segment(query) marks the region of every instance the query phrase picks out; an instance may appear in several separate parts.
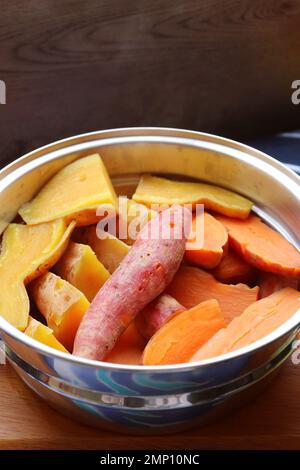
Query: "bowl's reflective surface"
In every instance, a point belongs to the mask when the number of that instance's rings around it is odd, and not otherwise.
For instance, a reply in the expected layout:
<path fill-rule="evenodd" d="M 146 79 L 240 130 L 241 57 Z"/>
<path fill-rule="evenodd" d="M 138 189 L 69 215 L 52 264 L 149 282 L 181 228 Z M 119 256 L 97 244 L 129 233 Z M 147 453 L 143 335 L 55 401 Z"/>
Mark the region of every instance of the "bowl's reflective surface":
<path fill-rule="evenodd" d="M 269 380 L 290 353 L 292 341 L 300 323 L 300 311 L 290 321 L 268 337 L 249 347 L 221 359 L 207 361 L 201 365 L 194 364 L 148 368 L 112 365 L 81 360 L 54 353 L 18 332 L 0 318 L 0 332 L 7 346 L 7 354 L 16 369 L 26 383 L 56 408 L 82 421 L 99 426 L 134 432 L 156 432 L 177 431 L 197 422 L 206 422 L 238 404 Z M 105 131 L 76 137 L 55 143 L 31 153 L 7 167 L 0 174 L 0 210 L 1 230 L 13 218 L 19 206 L 31 198 L 47 179 L 63 166 L 78 157 L 99 151 L 112 178 L 121 193 L 128 192 L 140 174 L 147 172 L 205 180 L 235 190 L 255 201 L 255 210 L 289 238 L 296 246 L 300 246 L 300 193 L 299 178 L 276 161 L 255 150 L 237 143 L 213 136 L 185 131 L 165 129 L 122 129 L 113 131 Z"/>

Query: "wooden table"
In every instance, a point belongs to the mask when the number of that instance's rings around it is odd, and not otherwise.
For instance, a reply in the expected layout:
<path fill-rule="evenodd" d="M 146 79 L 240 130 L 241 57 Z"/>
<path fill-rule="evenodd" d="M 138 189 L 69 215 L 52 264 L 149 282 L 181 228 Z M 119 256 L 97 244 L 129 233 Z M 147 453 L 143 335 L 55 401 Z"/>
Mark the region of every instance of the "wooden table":
<path fill-rule="evenodd" d="M 254 401 L 232 415 L 215 424 L 176 435 L 164 436 L 153 436 L 149 437 L 124 435 L 103 431 L 80 425 L 59 414 L 38 398 L 22 383 L 10 366 L 6 365 L 0 367 L 0 449 L 96 449 L 100 450 L 127 449 L 254 449 L 300 449 L 300 366 L 295 366 L 289 360 L 272 384 Z"/>
<path fill-rule="evenodd" d="M 236 138 L 246 138 L 299 127 L 299 107 L 291 102 L 292 82 L 299 78 L 300 2 L 293 0 L 186 0 L 182 1 L 166 0 L 63 0 L 1 0 L 0 29 L 1 33 L 0 56 L 0 80 L 5 81 L 7 89 L 6 105 L 0 105 L 0 159 L 4 163 L 49 142 L 69 136 L 94 130 L 132 126 L 168 126 L 205 131 Z"/>

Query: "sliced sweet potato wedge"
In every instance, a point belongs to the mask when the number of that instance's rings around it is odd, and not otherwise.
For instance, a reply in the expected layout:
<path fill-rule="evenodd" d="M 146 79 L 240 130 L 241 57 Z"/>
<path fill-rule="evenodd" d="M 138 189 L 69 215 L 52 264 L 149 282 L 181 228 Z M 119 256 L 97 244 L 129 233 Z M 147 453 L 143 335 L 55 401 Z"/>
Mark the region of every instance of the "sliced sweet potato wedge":
<path fill-rule="evenodd" d="M 217 212 L 231 217 L 235 217 L 243 219 L 248 217 L 252 207 L 252 202 L 245 198 L 231 191 L 213 185 L 197 182 L 181 182 L 159 177 L 148 175 L 144 175 L 140 180 L 133 197 L 134 201 L 147 205 L 148 207 L 152 204 L 191 204 L 204 203 L 206 210 L 213 210 Z"/>
<path fill-rule="evenodd" d="M 125 229 L 127 233 L 127 237 L 123 237 L 122 233 L 118 233 L 118 237 L 122 239 L 122 241 L 129 245 L 132 245 L 136 239 L 138 234 L 146 224 L 150 220 L 158 214 L 154 211 L 148 208 L 146 205 L 138 203 L 131 199 L 128 199 L 127 202 L 126 222 L 121 218 L 119 226 L 121 227 L 124 225 L 124 229 L 122 227 L 121 231 L 122 232 Z"/>
<path fill-rule="evenodd" d="M 83 243 L 89 245 L 95 253 L 98 259 L 104 266 L 108 271 L 111 275 L 114 272 L 121 262 L 124 257 L 128 254 L 130 248 L 127 244 L 110 234 L 108 238 L 103 239 L 98 237 L 96 230 L 96 226 L 91 226 L 86 228 L 78 239 Z"/>
<path fill-rule="evenodd" d="M 219 330 L 225 327 L 226 323 L 218 302 L 215 300 L 209 300 L 199 304 L 191 309 L 179 313 L 162 326 L 147 344 L 143 354 L 143 365 L 160 365 L 173 364 L 187 362 L 193 354 Z"/>
<path fill-rule="evenodd" d="M 193 215 L 191 234 L 187 242 L 185 254 L 185 258 L 189 263 L 194 264 L 207 269 L 211 269 L 217 266 L 220 262 L 226 250 L 228 241 L 228 235 L 226 229 L 223 224 L 210 214 L 205 212 L 198 215 Z M 203 232 L 202 234 L 197 234 L 198 226 Z"/>
<path fill-rule="evenodd" d="M 240 348 L 248 345 L 262 338 L 272 332 L 290 318 L 300 307 L 300 293 L 292 288 L 285 288 L 267 297 L 256 302 L 249 306 L 240 316 L 235 318 L 227 327 L 219 331 L 191 357 L 191 361 L 203 360 L 217 356 Z"/>
<path fill-rule="evenodd" d="M 246 220 L 242 221 L 222 216 L 216 217 L 224 224 L 228 231 L 230 244 L 245 260 L 254 266 L 264 271 L 271 272 L 285 276 L 300 277 L 300 254 L 296 248 L 291 244 L 279 233 L 267 225 L 257 216 L 252 215 Z"/>
<path fill-rule="evenodd" d="M 88 245 L 77 243 L 71 241 L 68 246 L 63 255 L 53 270 L 61 277 L 81 291 L 87 298 L 91 302 L 99 290 L 109 277 L 111 275 L 104 266 L 98 259 L 92 248 Z"/>
<path fill-rule="evenodd" d="M 99 154 L 94 154 L 77 160 L 71 163 L 62 169 L 47 182 L 38 193 L 33 200 L 22 206 L 19 212 L 24 221 L 28 224 L 36 224 L 53 220 L 59 218 L 63 218 L 67 221 L 76 220 L 77 225 L 89 225 L 96 222 L 99 218 L 96 214 L 97 206 L 101 204 L 111 204 L 116 208 L 117 200 L 116 195 L 108 174 Z"/>
<path fill-rule="evenodd" d="M 165 291 L 174 297 L 180 304 L 189 309 L 206 300 L 215 299 L 219 302 L 222 312 L 227 322 L 231 321 L 234 317 L 239 315 L 251 304 L 257 300 L 259 289 L 258 287 L 251 288 L 244 284 L 230 285 L 220 283 L 211 274 L 204 271 L 199 268 L 186 266 L 182 266 L 175 275 L 172 281 Z"/>
<path fill-rule="evenodd" d="M 229 249 L 227 253 L 223 257 L 219 264 L 212 270 L 212 273 L 217 280 L 223 283 L 228 284 L 234 284 L 238 283 L 251 284 L 253 283 L 257 276 L 257 270 L 236 253 L 233 249 Z"/>
<path fill-rule="evenodd" d="M 20 224 L 9 224 L 3 235 L 0 259 L 0 283 L 3 287 L 0 293 L 0 314 L 10 323 L 17 328 L 22 331 L 26 328 L 28 322 L 29 312 L 29 299 L 25 287 L 26 284 L 46 271 L 55 264 L 67 246 L 68 241 L 75 224 L 71 223 L 68 228 L 62 218 L 48 223 L 31 226 Z"/>
<path fill-rule="evenodd" d="M 53 331 L 56 338 L 61 343 L 70 351 L 72 351 L 75 336 L 80 323 L 90 304 L 85 295 L 72 285 L 55 274 L 48 272 L 34 281 L 30 287 L 30 291 L 35 302 L 41 314 L 45 317 L 48 326 Z"/>
<path fill-rule="evenodd" d="M 50 347 L 63 352 L 68 353 L 68 352 L 65 348 L 55 337 L 52 330 L 45 325 L 38 321 L 32 317 L 29 317 L 29 321 L 24 333 L 28 336 Z"/>

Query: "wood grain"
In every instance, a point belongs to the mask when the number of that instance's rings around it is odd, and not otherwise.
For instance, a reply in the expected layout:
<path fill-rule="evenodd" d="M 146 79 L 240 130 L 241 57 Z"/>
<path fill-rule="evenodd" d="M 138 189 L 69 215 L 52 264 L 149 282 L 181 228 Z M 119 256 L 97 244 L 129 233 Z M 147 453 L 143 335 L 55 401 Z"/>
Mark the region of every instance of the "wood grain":
<path fill-rule="evenodd" d="M 282 369 L 279 375 L 258 398 L 243 408 L 215 424 L 185 432 L 177 435 L 144 437 L 123 435 L 99 430 L 78 424 L 62 416 L 52 409 L 33 394 L 20 380 L 10 366 L 0 366 L 0 449 L 96 449 L 100 450 L 129 449 L 300 449 L 300 402 L 299 398 L 300 386 L 300 367 L 288 362 Z"/>
<path fill-rule="evenodd" d="M 300 107 L 291 104 L 291 81 L 300 78 L 300 58 L 298 49 L 300 40 L 300 0 L 192 0 L 125 0 L 42 0 L 2 0 L 0 19 L 0 79 L 5 80 L 7 87 L 7 105 L 0 105 L 0 156 L 3 161 L 9 161 L 36 147 L 73 134 L 112 127 L 152 125 L 180 127 L 207 131 L 240 138 L 299 126 Z"/>

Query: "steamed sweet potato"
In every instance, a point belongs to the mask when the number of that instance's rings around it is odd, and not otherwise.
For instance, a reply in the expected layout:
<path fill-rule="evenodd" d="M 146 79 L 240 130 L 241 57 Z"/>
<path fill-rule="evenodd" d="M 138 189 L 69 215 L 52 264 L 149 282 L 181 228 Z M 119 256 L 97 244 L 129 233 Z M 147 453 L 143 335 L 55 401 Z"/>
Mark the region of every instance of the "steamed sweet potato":
<path fill-rule="evenodd" d="M 297 290 L 298 288 L 298 280 L 295 278 L 285 277 L 270 273 L 266 272 L 260 272 L 258 283 L 260 288 L 260 292 L 259 297 L 264 298 L 271 295 L 275 292 L 284 288 L 285 287 L 291 287 Z"/>
<path fill-rule="evenodd" d="M 223 284 L 219 282 L 210 274 L 196 267 L 182 266 L 175 275 L 172 281 L 166 290 L 173 297 L 181 304 L 188 309 L 206 300 L 215 299 L 219 302 L 222 311 L 227 322 L 231 321 L 234 317 L 239 315 L 252 303 L 257 300 L 259 290 L 258 287 L 250 288 L 246 285 L 242 284 L 232 285 Z"/>
<path fill-rule="evenodd" d="M 81 242 L 89 245 L 95 253 L 98 259 L 111 274 L 115 271 L 121 262 L 124 257 L 128 254 L 130 248 L 127 244 L 110 234 L 108 238 L 99 238 L 97 235 L 96 226 L 90 226 L 83 230 L 82 234 L 76 239 Z"/>
<path fill-rule="evenodd" d="M 150 207 L 153 204 L 191 204 L 204 203 L 206 210 L 213 210 L 219 213 L 229 216 L 243 219 L 248 217 L 252 206 L 252 202 L 245 198 L 235 193 L 217 186 L 198 182 L 183 182 L 175 181 L 149 175 L 145 175 L 141 178 L 133 197 L 135 201 L 146 205 Z"/>
<path fill-rule="evenodd" d="M 139 332 L 140 332 L 142 336 L 148 340 L 162 327 L 162 325 L 177 313 L 186 309 L 180 304 L 171 296 L 166 294 L 162 294 L 154 300 L 147 305 L 138 315 L 135 319 L 135 323 Z"/>
<path fill-rule="evenodd" d="M 230 244 L 245 260 L 254 266 L 264 271 L 271 272 L 279 275 L 296 277 L 300 276 L 300 254 L 297 249 L 286 240 L 283 236 L 261 221 L 259 217 L 251 215 L 247 220 L 243 221 L 221 216 L 216 217 L 225 225 L 228 231 Z"/>
<path fill-rule="evenodd" d="M 136 233 L 136 235 L 140 232 L 147 222 L 157 215 L 157 212 L 150 209 L 146 206 L 142 204 L 138 203 L 131 199 L 127 199 L 126 221 L 124 221 L 120 214 L 120 222 L 119 226 L 121 229 L 118 234 L 118 237 L 122 239 L 122 241 L 129 245 L 132 245 L 136 239 L 136 237 L 131 236 Z M 123 232 L 123 231 L 127 232 L 125 238 Z"/>
<path fill-rule="evenodd" d="M 90 246 L 73 242 L 70 242 L 66 250 L 54 269 L 57 274 L 81 291 L 87 298 L 91 302 L 94 297 L 99 290 L 109 277 L 109 273 L 97 257 Z"/>
<path fill-rule="evenodd" d="M 52 330 L 45 325 L 33 318 L 29 317 L 28 325 L 24 331 L 25 334 L 30 337 L 46 345 L 55 349 L 63 352 L 68 353 L 68 352 L 65 348 L 55 337 Z"/>
<path fill-rule="evenodd" d="M 33 200 L 22 206 L 19 212 L 24 221 L 28 224 L 36 224 L 53 220 L 59 218 L 63 218 L 67 221 L 76 220 L 77 225 L 89 225 L 96 222 L 100 219 L 96 214 L 97 207 L 101 204 L 111 204 L 116 208 L 117 200 L 116 195 L 108 174 L 99 154 L 95 154 L 81 158 L 71 163 L 62 169 L 47 182 L 38 193 Z"/>
<path fill-rule="evenodd" d="M 212 273 L 217 280 L 223 283 L 228 284 L 238 284 L 236 283 L 252 284 L 257 276 L 257 270 L 231 249 L 230 248 L 226 254 L 223 257 L 221 261 L 212 271 Z"/>
<path fill-rule="evenodd" d="M 203 302 L 189 310 L 183 311 L 170 320 L 151 338 L 146 347 L 143 354 L 143 365 L 160 365 L 173 364 L 187 362 L 195 352 L 219 330 L 225 327 L 226 324 L 218 302 L 214 299 Z"/>
<path fill-rule="evenodd" d="M 133 321 L 119 338 L 116 343 L 114 347 L 104 359 L 105 362 L 109 362 L 114 363 L 121 364 L 140 365 L 142 362 L 142 356 L 144 348 L 145 348 L 146 342 L 142 335 L 140 334 L 135 325 Z"/>
<path fill-rule="evenodd" d="M 70 351 L 72 350 L 74 338 L 80 323 L 90 304 L 84 294 L 77 289 L 72 285 L 55 274 L 48 272 L 34 281 L 30 286 L 30 291 L 35 302 L 40 312 L 46 320 L 48 327 L 52 329 L 56 338 Z"/>
<path fill-rule="evenodd" d="M 300 307 L 300 293 L 292 288 L 285 288 L 267 297 L 256 302 L 249 306 L 240 316 L 235 318 L 227 327 L 218 332 L 192 356 L 191 361 L 203 360 L 217 356 L 240 348 L 248 345 L 262 338 L 272 332 L 290 318 Z"/>
<path fill-rule="evenodd" d="M 26 328 L 28 321 L 30 307 L 25 285 L 55 264 L 65 249 L 72 231 L 74 228 L 74 222 L 67 227 L 65 222 L 61 219 L 47 223 L 31 226 L 13 223 L 8 225 L 3 235 L 0 259 L 0 314 L 10 323 L 17 328 L 22 331 Z"/>
<path fill-rule="evenodd" d="M 223 224 L 207 212 L 196 215 L 193 216 L 192 227 L 192 234 L 188 239 L 186 247 L 185 257 L 188 262 L 207 269 L 211 269 L 217 266 L 220 262 L 226 250 L 228 241 L 228 234 Z M 197 234 L 197 227 L 204 232 L 201 234 Z"/>
<path fill-rule="evenodd" d="M 186 215 L 191 216 L 183 207 L 177 206 L 175 218 L 174 208 L 163 212 L 158 216 L 152 219 L 141 231 L 137 240 L 119 266 L 100 290 L 94 299 L 79 327 L 75 340 L 73 354 L 92 359 L 103 359 L 115 345 L 116 341 L 135 317 L 144 307 L 161 293 L 172 279 L 182 260 L 184 252 L 186 239 L 182 233 L 180 238 L 174 235 L 179 227 L 182 230 Z M 166 237 L 168 230 L 170 234 Z"/>

